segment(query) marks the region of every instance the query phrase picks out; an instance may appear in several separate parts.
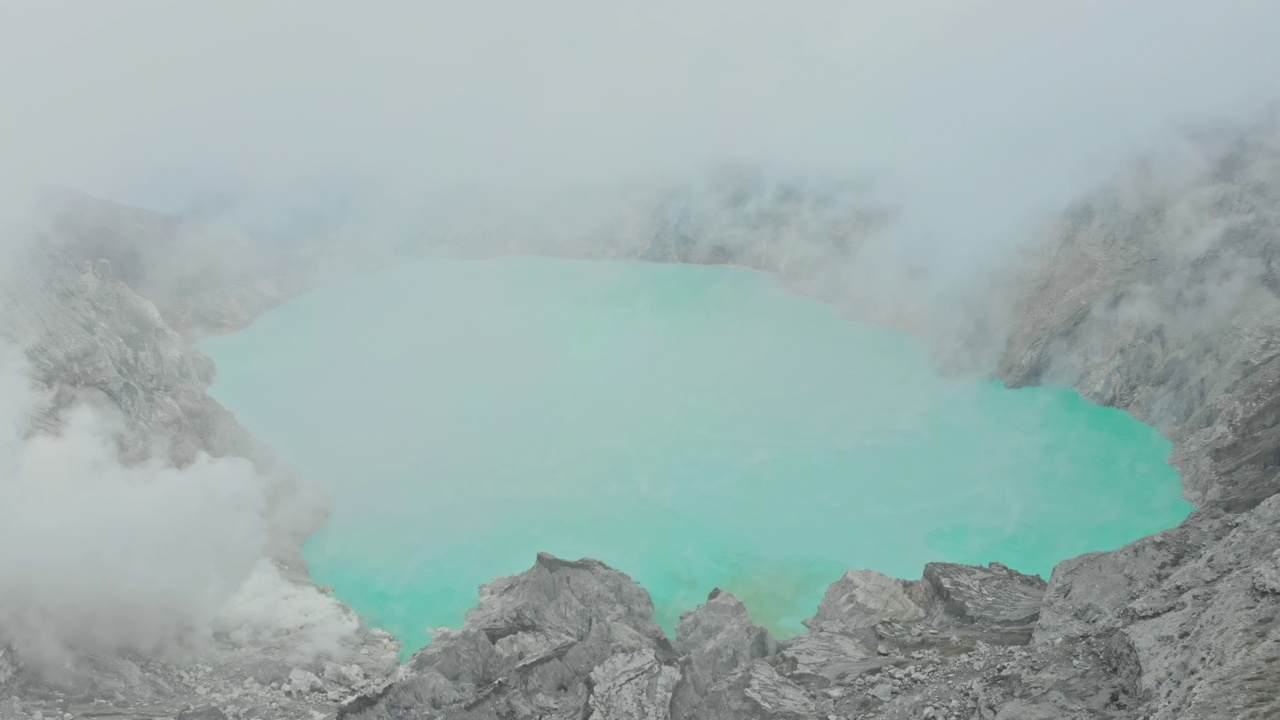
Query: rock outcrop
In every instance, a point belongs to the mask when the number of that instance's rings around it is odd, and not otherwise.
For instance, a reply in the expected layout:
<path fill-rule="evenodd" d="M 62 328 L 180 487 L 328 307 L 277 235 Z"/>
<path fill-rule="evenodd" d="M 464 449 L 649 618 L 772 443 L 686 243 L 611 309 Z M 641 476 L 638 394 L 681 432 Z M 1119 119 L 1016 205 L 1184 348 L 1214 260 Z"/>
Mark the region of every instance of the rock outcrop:
<path fill-rule="evenodd" d="M 928 600 L 920 584 L 891 578 L 873 570 L 850 569 L 841 579 L 830 586 L 815 616 L 803 623 L 813 631 L 848 631 L 872 626 L 882 621 L 902 620 L 907 621 L 919 620 L 925 616 L 924 607 Z"/>
<path fill-rule="evenodd" d="M 930 565 L 923 580 L 904 582 L 869 571 L 853 571 L 833 585 L 810 625 L 815 631 L 780 644 L 751 621 L 746 607 L 730 594 L 716 589 L 702 606 L 681 616 L 674 645 L 655 626 L 648 594 L 622 573 L 593 560 L 568 561 L 541 554 L 530 571 L 483 586 L 480 601 L 461 630 L 443 633 L 410 660 L 402 677 L 386 689 L 354 700 L 341 714 L 345 717 L 379 720 L 430 716 L 445 718 L 549 718 L 796 719 L 874 713 L 910 705 L 929 695 L 950 698 L 967 689 L 979 670 L 1026 656 L 1036 616 L 1025 613 L 1029 597 L 1037 609 L 1046 583 L 996 566 Z"/>
<path fill-rule="evenodd" d="M 1027 627 L 1033 625 L 1039 617 L 1046 584 L 1040 577 L 1027 575 L 1010 569 L 998 563 L 991 563 L 986 569 L 948 563 L 930 563 L 925 566 L 923 582 L 927 584 L 932 597 L 943 613 L 959 622 L 993 629 Z"/>
<path fill-rule="evenodd" d="M 63 412 L 74 403 L 87 403 L 118 421 L 122 428 L 119 437 L 121 456 L 127 463 L 155 455 L 178 464 L 188 464 L 199 451 L 214 455 L 267 456 L 264 449 L 236 424 L 231 415 L 204 392 L 214 375 L 213 362 L 193 349 L 163 321 L 155 307 L 113 276 L 104 264 L 74 257 L 50 245 L 32 243 L 6 273 L 0 287 L 0 337 L 25 350 L 32 380 L 40 391 L 32 430 L 56 432 Z"/>
<path fill-rule="evenodd" d="M 426 712 L 469 718 L 540 717 L 551 718 L 666 718 L 678 673 L 672 646 L 653 619 L 653 606 L 647 594 L 628 577 L 594 560 L 568 561 L 541 553 L 532 569 L 517 576 L 499 579 L 482 587 L 479 605 L 468 614 L 462 630 L 438 633 L 431 644 L 408 662 L 404 678 L 385 690 L 369 708 L 353 707 L 342 714 L 365 718 L 414 718 Z"/>
<path fill-rule="evenodd" d="M 683 615 L 677 627 L 676 648 L 683 658 L 682 673 L 685 683 L 694 694 L 703 696 L 718 679 L 735 674 L 756 660 L 772 656 L 776 651 L 776 644 L 767 629 L 754 625 L 745 606 L 729 593 L 716 589 L 710 595 L 706 603 Z"/>
<path fill-rule="evenodd" d="M 1095 553 L 1061 563 L 1055 572 L 1035 635 L 1036 645 L 1104 641 L 1116 672 L 1153 718 L 1271 717 L 1280 712 L 1280 701 L 1275 692 L 1280 676 L 1275 664 L 1280 661 L 1280 599 L 1269 579 L 1274 576 L 1280 539 L 1280 497 L 1273 496 L 1248 513 L 1200 512 L 1178 527 L 1144 539 L 1113 553 Z"/>

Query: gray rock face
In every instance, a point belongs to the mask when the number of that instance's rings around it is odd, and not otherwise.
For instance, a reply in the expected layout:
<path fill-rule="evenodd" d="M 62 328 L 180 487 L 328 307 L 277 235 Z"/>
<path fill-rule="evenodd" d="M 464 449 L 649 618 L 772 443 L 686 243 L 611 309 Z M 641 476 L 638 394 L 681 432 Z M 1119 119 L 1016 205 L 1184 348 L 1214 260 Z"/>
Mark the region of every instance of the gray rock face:
<path fill-rule="evenodd" d="M 361 697 L 343 710 L 343 717 L 376 719 L 430 716 L 448 718 L 587 718 L 762 719 L 842 717 L 894 707 L 925 691 L 952 698 L 959 691 L 953 682 L 957 672 L 965 675 L 966 688 L 979 674 L 1030 650 L 985 645 L 983 623 L 1003 624 L 993 637 L 1003 640 L 1009 622 L 1024 621 L 1022 640 L 1029 640 L 1031 623 L 1022 608 L 1028 594 L 1044 591 L 1044 582 L 999 567 L 938 566 L 932 573 L 952 595 L 934 595 L 929 580 L 906 582 L 857 571 L 836 582 L 818 614 L 843 620 L 781 644 L 751 622 L 746 608 L 730 594 L 715 590 L 705 603 L 682 617 L 672 646 L 652 622 L 653 607 L 646 593 L 626 576 L 593 560 L 567 561 L 542 554 L 530 571 L 483 586 L 480 603 L 460 631 L 440 633 L 432 644 L 411 658 L 403 677 L 384 690 Z M 986 594 L 977 589 L 985 581 L 992 585 Z M 1043 652 L 1060 653 L 1055 645 Z"/>
<path fill-rule="evenodd" d="M 1046 584 L 1040 577 L 1023 574 L 993 562 L 986 568 L 946 563 L 928 563 L 924 570 L 923 580 L 929 587 L 932 598 L 945 614 L 963 623 L 1000 627 L 1031 626 L 1040 617 L 1040 606 L 1045 594 Z"/>
<path fill-rule="evenodd" d="M 703 706 L 707 696 L 725 697 L 728 691 L 721 684 L 741 674 L 757 660 L 773 656 L 777 646 L 767 630 L 753 624 L 744 605 L 730 594 L 717 589 L 711 593 L 707 602 L 693 611 L 682 616 L 677 628 L 676 650 L 683 656 L 680 666 L 681 678 L 673 705 L 673 716 L 678 719 L 701 717 L 710 710 Z"/>
<path fill-rule="evenodd" d="M 671 698 L 680 675 L 678 669 L 662 663 L 655 651 L 648 650 L 612 656 L 593 670 L 590 675 L 591 696 L 589 706 L 590 720 L 668 720 L 671 716 L 670 712 Z"/>
<path fill-rule="evenodd" d="M 1078 207 L 1064 221 L 1061 236 L 1019 309 L 1001 373 L 1013 383 L 1044 382 L 1070 384 L 1096 402 L 1118 406 L 1159 427 L 1175 444 L 1172 461 L 1182 472 L 1186 496 L 1203 507 L 1180 526 L 1113 552 L 1091 554 L 1063 562 L 1055 570 L 1036 634 L 1037 647 L 1059 642 L 1094 645 L 1111 675 L 1096 678 L 1099 687 L 1129 698 L 1128 713 L 1157 718 L 1267 717 L 1280 713 L 1273 689 L 1280 686 L 1275 616 L 1276 491 L 1280 489 L 1280 437 L 1276 409 L 1280 391 L 1280 287 L 1276 269 L 1280 256 L 1280 130 L 1273 123 L 1201 139 L 1202 165 L 1173 184 L 1143 171 Z"/>
<path fill-rule="evenodd" d="M 683 675 L 685 681 L 696 694 L 703 695 L 716 680 L 735 674 L 755 660 L 770 656 L 776 651 L 776 645 L 768 630 L 753 624 L 744 605 L 729 593 L 717 590 L 712 592 L 706 603 L 695 610 L 682 616 L 677 629 L 676 650 L 684 656 Z"/>
<path fill-rule="evenodd" d="M 785 642 L 779 651 L 780 666 L 785 668 L 788 676 L 799 678 L 815 685 L 823 685 L 835 682 L 841 678 L 853 677 L 879 669 L 883 665 L 876 649 L 880 639 L 873 628 L 864 628 L 852 633 L 845 631 L 839 632 L 819 631 L 802 635 Z"/>
<path fill-rule="evenodd" d="M 1276 127 L 1266 125 L 1202 138 L 1195 150 L 1204 159 L 1197 167 L 1143 168 L 1073 208 L 1063 220 L 1013 317 L 1013 328 L 999 374 L 1011 384 L 1047 383 L 1073 386 L 1094 402 L 1123 408 L 1158 428 L 1179 445 L 1173 460 L 1182 472 L 1188 497 L 1199 505 L 1243 510 L 1280 490 L 1274 451 L 1280 436 L 1276 426 L 1280 381 L 1280 172 Z"/>
<path fill-rule="evenodd" d="M 462 630 L 438 634 L 431 644 L 408 661 L 406 675 L 367 707 L 354 707 L 345 714 L 362 718 L 412 718 L 427 710 L 449 717 L 470 718 L 528 717 L 565 718 L 666 718 L 677 677 L 674 649 L 653 620 L 653 605 L 647 594 L 630 578 L 594 560 L 568 561 L 540 553 L 533 568 L 519 575 L 499 579 L 482 587 L 479 605 L 468 614 Z"/>
<path fill-rule="evenodd" d="M 876 571 L 850 569 L 841 579 L 830 586 L 814 617 L 803 622 L 812 631 L 852 631 L 892 620 L 911 621 L 922 619 L 926 613 L 924 606 L 929 600 L 920 584 L 888 577 Z"/>
<path fill-rule="evenodd" d="M 814 701 L 798 686 L 780 675 L 765 661 L 756 661 L 742 674 L 737 677 L 722 691 L 713 693 L 704 703 L 697 717 L 714 718 L 727 720 L 731 718 L 776 718 L 780 720 L 801 720 L 814 717 L 818 711 Z"/>
<path fill-rule="evenodd" d="M 0 287 L 3 337 L 26 351 L 33 379 L 42 392 L 34 423 L 37 430 L 56 431 L 61 413 L 74 402 L 87 402 L 119 419 L 125 427 L 120 439 L 125 460 L 157 454 L 180 465 L 191 461 L 197 452 L 221 455 L 261 452 L 260 448 L 235 424 L 229 413 L 205 394 L 204 388 L 213 378 L 213 363 L 197 352 L 163 322 L 154 306 L 134 293 L 101 265 L 75 258 L 48 246 L 32 245 L 19 263 L 9 269 Z"/>
<path fill-rule="evenodd" d="M 1280 598 L 1266 581 L 1275 570 L 1276 548 L 1280 546 L 1280 496 L 1270 498 L 1249 513 L 1236 515 L 1201 513 L 1181 526 L 1140 541 L 1114 553 L 1097 553 L 1065 562 L 1056 570 L 1035 640 L 1039 644 L 1103 637 L 1111 644 L 1118 671 L 1132 686 L 1135 693 L 1149 703 L 1154 718 L 1207 717 L 1261 717 L 1280 711 L 1275 689 L 1280 681 L 1280 625 Z"/>
<path fill-rule="evenodd" d="M 985 567 L 943 563 L 927 563 L 921 581 L 907 581 L 891 578 L 871 570 L 852 570 L 830 586 L 814 617 L 804 621 L 812 635 L 789 642 L 784 654 L 794 656 L 799 664 L 812 664 L 811 652 L 833 643 L 833 634 L 858 641 L 864 651 L 859 655 L 845 641 L 842 648 L 819 651 L 845 654 L 852 658 L 892 654 L 889 647 L 904 640 L 901 634 L 889 629 L 923 624 L 936 631 L 945 629 L 1003 644 L 1025 644 L 1037 620 L 1047 586 L 1044 579 L 1019 573 L 995 562 Z"/>

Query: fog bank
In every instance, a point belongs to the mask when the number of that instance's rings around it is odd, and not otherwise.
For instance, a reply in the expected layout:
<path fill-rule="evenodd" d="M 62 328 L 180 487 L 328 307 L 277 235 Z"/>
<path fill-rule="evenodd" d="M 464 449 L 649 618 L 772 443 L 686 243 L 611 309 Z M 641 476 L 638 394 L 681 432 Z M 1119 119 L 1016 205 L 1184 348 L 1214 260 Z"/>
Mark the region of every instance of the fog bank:
<path fill-rule="evenodd" d="M 901 217 L 903 253 L 916 254 L 922 242 L 946 266 L 960 273 L 975 256 L 1018 237 L 1036 213 L 1052 212 L 1087 185 L 1109 175 L 1120 156 L 1157 146 L 1185 119 L 1249 113 L 1277 97 L 1279 7 L 1255 0 L 1214 3 L 1145 0 L 1040 3 L 973 1 L 910 4 L 818 3 L 799 8 L 754 2 L 684 6 L 490 3 L 459 5 L 240 3 L 177 6 L 148 2 L 82 6 L 74 13 L 35 4 L 0 9 L 0 90 L 15 100 L 0 123 L 7 187 L 57 183 L 159 210 L 208 213 L 275 209 L 274 225 L 308 225 L 322 215 L 339 224 L 345 206 L 384 214 L 469 188 L 527 191 L 676 176 L 723 161 L 871 176 L 910 211 Z"/>

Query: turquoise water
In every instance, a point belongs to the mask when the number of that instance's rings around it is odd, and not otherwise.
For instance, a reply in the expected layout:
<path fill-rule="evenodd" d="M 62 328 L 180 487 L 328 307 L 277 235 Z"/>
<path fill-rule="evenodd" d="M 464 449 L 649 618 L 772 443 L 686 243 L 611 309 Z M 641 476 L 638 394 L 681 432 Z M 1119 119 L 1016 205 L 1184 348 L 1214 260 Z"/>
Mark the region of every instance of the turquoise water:
<path fill-rule="evenodd" d="M 1056 562 L 1087 551 L 1109 549 L 1175 524 L 1189 513 L 1176 472 L 1164 462 L 1171 446 L 1153 430 L 1118 410 L 1096 407 L 1063 388 L 1005 389 L 996 382 L 940 378 L 915 339 L 893 329 L 849 323 L 818 301 L 787 293 L 769 276 L 735 268 L 513 257 L 495 260 L 422 262 L 324 288 L 268 312 L 246 330 L 202 343 L 220 369 L 213 392 L 246 426 L 329 491 L 337 510 L 304 549 L 314 575 L 367 619 L 405 639 L 407 653 L 429 641 L 424 628 L 460 625 L 484 581 L 529 568 L 537 551 L 599 558 L 629 573 L 652 594 L 665 628 L 719 585 L 742 597 L 756 620 L 785 636 L 800 631 L 830 583 L 852 566 L 915 579 L 926 561 L 999 562 L 1047 577 Z"/>

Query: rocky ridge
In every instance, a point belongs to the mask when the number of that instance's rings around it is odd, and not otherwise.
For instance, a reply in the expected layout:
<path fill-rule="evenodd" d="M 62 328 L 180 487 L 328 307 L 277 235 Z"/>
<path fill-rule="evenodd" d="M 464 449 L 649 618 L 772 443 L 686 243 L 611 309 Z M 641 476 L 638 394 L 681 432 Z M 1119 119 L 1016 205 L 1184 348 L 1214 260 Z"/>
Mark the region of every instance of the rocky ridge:
<path fill-rule="evenodd" d="M 346 705 L 338 716 L 373 720 L 413 718 L 767 718 L 896 717 L 907 711 L 939 718 L 963 717 L 978 704 L 1018 695 L 1007 680 L 1033 655 L 1025 650 L 1045 591 L 1045 581 L 994 564 L 988 568 L 931 563 L 920 581 L 899 581 L 872 571 L 851 571 L 834 585 L 809 623 L 812 633 L 777 643 L 766 630 L 753 624 L 744 605 L 727 592 L 713 591 L 705 604 L 681 617 L 674 644 L 653 623 L 653 607 L 646 593 L 627 576 L 594 560 L 567 561 L 542 553 L 530 571 L 483 586 L 480 601 L 460 631 L 443 633 L 409 661 L 401 678 L 382 691 Z M 976 681 L 993 670 L 999 685 Z M 1055 648 L 1046 652 L 1062 655 L 1080 651 Z"/>

